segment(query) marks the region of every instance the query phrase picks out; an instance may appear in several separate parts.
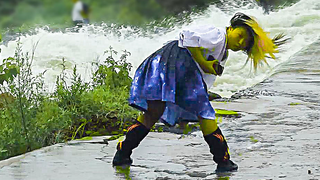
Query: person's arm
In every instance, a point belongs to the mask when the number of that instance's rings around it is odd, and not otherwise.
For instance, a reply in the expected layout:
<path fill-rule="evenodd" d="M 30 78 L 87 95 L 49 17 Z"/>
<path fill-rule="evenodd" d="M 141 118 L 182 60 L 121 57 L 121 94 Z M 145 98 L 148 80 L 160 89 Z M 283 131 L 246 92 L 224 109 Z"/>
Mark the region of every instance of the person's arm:
<path fill-rule="evenodd" d="M 201 68 L 205 73 L 209 73 L 212 74 L 217 75 L 217 74 L 213 66 L 214 64 L 218 64 L 219 63 L 218 60 L 208 61 L 203 57 L 200 47 L 188 47 L 188 49 L 192 55 L 193 59 L 199 64 Z"/>

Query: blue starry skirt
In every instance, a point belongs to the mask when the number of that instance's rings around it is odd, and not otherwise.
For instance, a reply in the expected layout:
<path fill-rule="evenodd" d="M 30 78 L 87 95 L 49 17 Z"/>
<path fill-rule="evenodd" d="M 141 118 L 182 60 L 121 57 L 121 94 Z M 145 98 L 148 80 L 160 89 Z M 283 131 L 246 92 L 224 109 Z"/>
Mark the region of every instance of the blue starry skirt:
<path fill-rule="evenodd" d="M 215 119 L 215 112 L 210 103 L 208 97 L 207 88 L 200 71 L 196 63 L 187 49 L 178 47 L 178 41 L 171 41 L 144 60 L 142 64 L 138 68 L 135 73 L 130 90 L 129 103 L 131 106 L 143 111 L 146 111 L 148 107 L 147 100 L 158 100 L 166 102 L 166 107 L 161 119 L 161 120 L 170 125 L 174 125 L 180 121 L 198 121 L 199 116 L 206 119 Z"/>

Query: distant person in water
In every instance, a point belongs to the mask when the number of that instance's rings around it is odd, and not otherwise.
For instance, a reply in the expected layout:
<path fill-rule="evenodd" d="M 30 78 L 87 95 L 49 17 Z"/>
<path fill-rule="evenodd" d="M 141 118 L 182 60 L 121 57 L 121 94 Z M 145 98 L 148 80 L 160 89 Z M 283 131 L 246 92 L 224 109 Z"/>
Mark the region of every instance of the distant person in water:
<path fill-rule="evenodd" d="M 207 88 L 214 80 L 216 76 L 222 75 L 224 69 L 224 65 L 228 56 L 228 49 L 235 51 L 242 51 L 248 55 L 247 62 L 251 60 L 252 64 L 255 69 L 263 62 L 266 62 L 266 57 L 275 58 L 274 53 L 278 52 L 278 46 L 286 42 L 283 33 L 270 40 L 267 33 L 262 29 L 254 18 L 241 13 L 237 13 L 232 17 L 230 26 L 225 28 L 218 28 L 212 25 L 206 25 L 194 27 L 181 31 L 178 40 L 174 40 L 168 43 L 145 59 L 135 72 L 130 92 L 129 103 L 131 106 L 143 111 L 143 114 L 137 118 L 137 122 L 128 129 L 125 140 L 118 143 L 116 147 L 117 151 L 113 159 L 113 166 L 129 165 L 133 162 L 130 157 L 132 152 L 147 135 L 154 124 L 160 119 L 171 125 L 175 125 L 181 119 L 199 123 L 205 140 L 208 144 L 213 157 L 213 161 L 217 163 L 217 167 L 216 172 L 224 172 L 237 170 L 238 166 L 230 160 L 229 149 L 226 140 L 217 124 L 214 110 L 210 103 Z"/>
<path fill-rule="evenodd" d="M 72 0 L 74 4 L 72 12 L 72 18 L 74 25 L 80 27 L 85 24 L 89 24 L 89 14 L 90 10 L 88 5 L 85 3 L 79 0 Z"/>

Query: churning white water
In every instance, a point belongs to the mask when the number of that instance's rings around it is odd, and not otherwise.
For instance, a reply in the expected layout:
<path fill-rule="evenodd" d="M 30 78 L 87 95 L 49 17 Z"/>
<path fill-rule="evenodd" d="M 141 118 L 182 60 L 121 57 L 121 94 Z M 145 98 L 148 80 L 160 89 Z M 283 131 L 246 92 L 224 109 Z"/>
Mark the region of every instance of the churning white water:
<path fill-rule="evenodd" d="M 243 53 L 230 51 L 229 57 L 223 75 L 217 79 L 214 85 L 210 90 L 218 93 L 225 97 L 229 97 L 236 91 L 255 85 L 271 75 L 275 68 L 308 45 L 317 40 L 320 34 L 320 1 L 316 0 L 302 0 L 290 7 L 268 14 L 264 14 L 262 9 L 254 4 L 248 4 L 244 6 L 236 5 L 233 0 L 228 0 L 222 10 L 213 5 L 200 15 L 192 15 L 192 22 L 176 26 L 168 31 L 161 31 L 161 33 L 151 33 L 143 34 L 142 31 L 126 27 L 121 28 L 114 31 L 112 25 L 101 25 L 97 26 L 91 25 L 83 28 L 78 32 L 72 32 L 68 31 L 60 32 L 52 32 L 46 28 L 37 29 L 35 34 L 21 36 L 20 40 L 24 52 L 30 52 L 35 43 L 38 43 L 35 53 L 35 57 L 33 65 L 33 70 L 34 74 L 47 70 L 45 76 L 49 91 L 51 91 L 56 77 L 61 71 L 61 62 L 63 57 L 67 62 L 67 68 L 71 71 L 73 66 L 77 65 L 79 72 L 85 80 L 89 80 L 91 73 L 91 62 L 96 61 L 103 61 L 107 55 L 103 53 L 111 46 L 121 54 L 121 51 L 126 50 L 131 53 L 127 60 L 133 64 L 131 76 L 142 61 L 153 52 L 162 46 L 166 41 L 177 39 L 181 29 L 190 25 L 213 24 L 218 27 L 228 27 L 230 18 L 237 12 L 241 12 L 256 17 L 258 21 L 265 30 L 270 32 L 271 36 L 282 32 L 293 39 L 284 46 L 281 53 L 277 54 L 278 60 L 269 60 L 269 66 L 263 66 L 255 74 L 248 64 L 245 68 L 241 69 L 245 63 L 246 57 Z M 2 52 L 0 55 L 0 60 L 13 55 L 18 42 L 11 41 L 5 45 L 1 45 Z"/>

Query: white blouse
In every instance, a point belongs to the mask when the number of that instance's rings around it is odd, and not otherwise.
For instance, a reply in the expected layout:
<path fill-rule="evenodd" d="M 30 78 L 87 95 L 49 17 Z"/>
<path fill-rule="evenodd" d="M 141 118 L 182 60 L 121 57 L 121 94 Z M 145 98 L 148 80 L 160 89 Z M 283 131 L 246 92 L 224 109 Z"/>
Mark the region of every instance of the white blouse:
<path fill-rule="evenodd" d="M 75 3 L 73 7 L 72 14 L 72 20 L 75 21 L 82 21 L 84 20 L 81 14 L 81 11 L 83 11 L 83 5 L 81 1 L 79 1 Z"/>
<path fill-rule="evenodd" d="M 226 29 L 224 28 L 217 28 L 213 26 L 209 25 L 203 25 L 201 26 L 192 27 L 189 29 L 184 30 L 180 33 L 178 46 L 183 48 L 190 47 L 199 47 L 203 48 L 202 55 L 207 59 L 210 55 L 212 56 L 220 62 L 220 65 L 224 66 L 225 62 L 226 61 L 223 61 L 224 54 L 226 53 Z M 212 74 L 206 73 L 201 69 L 198 63 L 197 62 L 198 67 L 200 70 L 203 76 L 204 81 L 206 82 L 208 90 L 211 86 L 212 86 L 216 78 L 216 76 Z"/>

